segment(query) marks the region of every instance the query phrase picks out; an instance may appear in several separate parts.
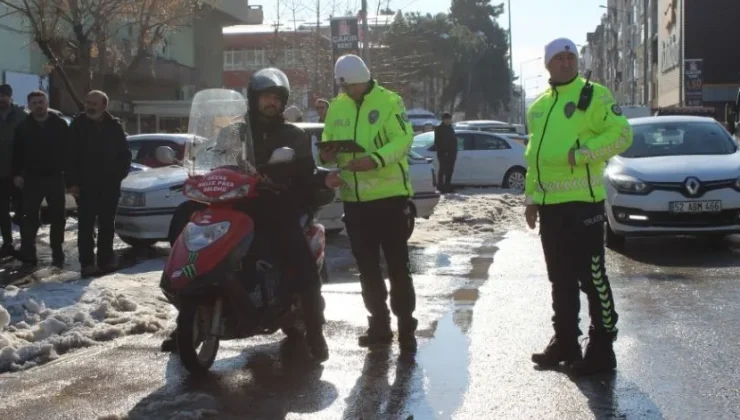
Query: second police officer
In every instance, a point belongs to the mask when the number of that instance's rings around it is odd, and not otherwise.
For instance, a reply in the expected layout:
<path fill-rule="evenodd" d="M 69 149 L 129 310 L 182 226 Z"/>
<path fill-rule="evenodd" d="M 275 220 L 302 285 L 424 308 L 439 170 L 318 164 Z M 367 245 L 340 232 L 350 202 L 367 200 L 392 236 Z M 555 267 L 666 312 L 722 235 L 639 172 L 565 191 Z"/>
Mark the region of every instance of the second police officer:
<path fill-rule="evenodd" d="M 608 159 L 627 149 L 632 144 L 632 129 L 608 89 L 579 75 L 577 47 L 570 39 L 559 38 L 545 46 L 545 63 L 550 76 L 550 88 L 537 99 L 528 112 L 528 125 L 532 135 L 526 150 L 528 169 L 526 177 L 526 220 L 530 228 L 534 228 L 539 215 L 541 240 L 549 278 L 552 288 L 554 337 L 543 352 L 531 355 L 533 362 L 544 367 L 553 367 L 563 362 L 571 363 L 576 374 L 592 374 L 611 371 L 617 366 L 612 344 L 617 335 L 617 314 L 609 281 L 606 274 L 604 256 L 605 190 L 603 172 Z M 584 357 L 579 344 L 579 286 L 587 294 L 591 322 L 588 343 Z"/>

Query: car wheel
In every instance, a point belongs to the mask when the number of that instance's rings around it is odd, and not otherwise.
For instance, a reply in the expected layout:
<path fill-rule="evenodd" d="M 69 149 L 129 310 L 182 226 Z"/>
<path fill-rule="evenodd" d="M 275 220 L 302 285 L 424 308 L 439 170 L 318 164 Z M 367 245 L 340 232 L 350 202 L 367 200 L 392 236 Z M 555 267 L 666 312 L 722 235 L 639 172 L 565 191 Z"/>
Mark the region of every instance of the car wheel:
<path fill-rule="evenodd" d="M 157 240 L 153 239 L 149 239 L 135 238 L 127 236 L 123 236 L 119 235 L 119 238 L 125 243 L 129 245 L 134 248 L 148 248 L 152 246 L 158 242 Z"/>
<path fill-rule="evenodd" d="M 605 243 L 606 247 L 612 249 L 616 250 L 620 250 L 624 248 L 626 238 L 614 232 L 611 228 L 608 222 L 604 224 L 605 234 Z"/>
<path fill-rule="evenodd" d="M 526 172 L 523 168 L 519 167 L 513 167 L 507 171 L 502 184 L 503 188 L 510 189 L 518 191 L 523 191 L 525 187 Z"/>
<path fill-rule="evenodd" d="M 407 209 L 408 209 L 407 214 L 407 225 L 408 229 L 407 234 L 407 240 L 411 237 L 415 228 L 416 210 L 414 205 L 410 200 Z"/>

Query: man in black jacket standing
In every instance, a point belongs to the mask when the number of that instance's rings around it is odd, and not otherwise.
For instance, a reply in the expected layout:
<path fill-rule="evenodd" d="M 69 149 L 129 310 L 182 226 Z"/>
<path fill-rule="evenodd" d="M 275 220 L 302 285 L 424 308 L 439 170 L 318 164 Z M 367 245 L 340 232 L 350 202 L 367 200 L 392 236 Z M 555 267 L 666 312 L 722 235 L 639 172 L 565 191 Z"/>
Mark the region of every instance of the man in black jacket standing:
<path fill-rule="evenodd" d="M 452 114 L 445 112 L 442 119 L 442 123 L 434 128 L 434 142 L 437 154 L 439 166 L 438 183 L 438 189 L 442 192 L 449 192 L 452 190 L 451 185 L 451 181 L 457 154 L 457 141 L 454 130 L 452 126 Z"/>
<path fill-rule="evenodd" d="M 113 244 L 115 215 L 120 195 L 121 182 L 128 174 L 132 156 L 124 130 L 119 120 L 115 118 L 107 111 L 108 101 L 107 95 L 101 91 L 92 91 L 87 94 L 85 101 L 85 113 L 75 116 L 70 127 L 73 137 L 67 183 L 73 195 L 78 197 L 79 228 L 78 237 L 79 259 L 82 277 L 87 277 L 115 270 L 117 263 L 113 250 Z M 96 219 L 98 224 L 97 247 L 97 266 L 95 262 L 95 243 L 94 232 Z"/>
<path fill-rule="evenodd" d="M 20 195 L 18 189 L 14 186 L 12 174 L 12 166 L 13 150 L 16 128 L 28 115 L 22 106 L 15 104 L 12 99 L 13 92 L 11 86 L 3 83 L 0 87 L 0 231 L 2 235 L 3 244 L 0 250 L 0 257 L 14 254 L 12 231 L 10 212 L 12 199 Z M 17 220 L 21 220 L 22 208 L 18 208 L 16 212 Z"/>
<path fill-rule="evenodd" d="M 50 227 L 50 241 L 53 265 L 62 268 L 65 256 L 62 248 L 64 239 L 65 217 L 65 184 L 64 175 L 67 161 L 65 157 L 69 147 L 69 128 L 64 120 L 54 113 L 48 112 L 48 97 L 44 91 L 33 91 L 28 96 L 28 104 L 32 114 L 17 126 L 13 148 L 13 162 L 12 169 L 15 185 L 23 190 L 23 221 L 21 229 L 21 247 L 19 259 L 29 268 L 37 265 L 36 238 L 40 224 L 39 215 L 42 202 L 45 197 L 49 209 Z"/>

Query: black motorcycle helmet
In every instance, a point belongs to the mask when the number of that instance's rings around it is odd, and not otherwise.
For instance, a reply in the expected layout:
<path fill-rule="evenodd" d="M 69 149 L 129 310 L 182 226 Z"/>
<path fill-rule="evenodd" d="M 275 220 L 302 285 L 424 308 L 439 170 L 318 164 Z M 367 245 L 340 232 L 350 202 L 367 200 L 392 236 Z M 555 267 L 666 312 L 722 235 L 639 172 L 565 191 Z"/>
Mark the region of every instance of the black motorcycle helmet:
<path fill-rule="evenodd" d="M 251 76 L 247 91 L 248 102 L 250 110 L 258 111 L 258 99 L 260 94 L 270 92 L 278 94 L 281 100 L 281 105 L 280 114 L 284 111 L 290 95 L 290 86 L 288 78 L 283 71 L 276 68 L 265 68 L 256 72 Z"/>

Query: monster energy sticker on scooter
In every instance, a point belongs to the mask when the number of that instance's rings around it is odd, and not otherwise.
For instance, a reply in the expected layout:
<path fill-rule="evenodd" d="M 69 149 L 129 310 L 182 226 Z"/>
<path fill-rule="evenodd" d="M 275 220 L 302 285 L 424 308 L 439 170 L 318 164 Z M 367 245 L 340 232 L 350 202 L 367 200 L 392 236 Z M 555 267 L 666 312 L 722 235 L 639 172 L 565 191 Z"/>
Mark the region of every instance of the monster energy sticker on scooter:
<path fill-rule="evenodd" d="M 198 254 L 199 253 L 194 252 L 190 252 L 188 258 L 188 263 L 190 264 L 194 264 L 196 261 Z"/>
<path fill-rule="evenodd" d="M 193 264 L 188 264 L 182 268 L 182 273 L 187 277 L 192 279 L 196 276 L 196 272 L 195 265 Z"/>

